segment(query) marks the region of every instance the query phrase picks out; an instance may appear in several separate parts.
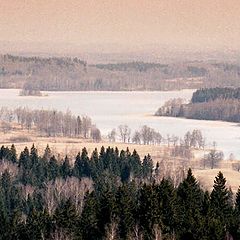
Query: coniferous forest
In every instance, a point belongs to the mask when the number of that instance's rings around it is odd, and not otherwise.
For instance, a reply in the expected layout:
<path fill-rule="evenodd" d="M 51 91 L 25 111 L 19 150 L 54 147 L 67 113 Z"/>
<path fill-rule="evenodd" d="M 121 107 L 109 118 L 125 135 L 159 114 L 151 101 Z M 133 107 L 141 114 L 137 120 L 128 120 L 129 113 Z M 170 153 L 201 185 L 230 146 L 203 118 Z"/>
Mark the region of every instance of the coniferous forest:
<path fill-rule="evenodd" d="M 226 180 L 220 171 L 215 179 L 211 193 L 204 190 L 193 175 L 191 169 L 186 172 L 182 180 L 176 186 L 170 178 L 160 178 L 160 171 L 158 162 L 155 167 L 149 154 L 141 159 L 136 151 L 122 150 L 102 147 L 99 152 L 95 149 L 90 155 L 84 147 L 73 160 L 66 156 L 63 160 L 52 155 L 51 149 L 47 146 L 43 154 L 39 155 L 35 145 L 30 150 L 26 147 L 18 156 L 14 144 L 10 148 L 2 146 L 0 150 L 1 177 L 0 182 L 0 239 L 11 239 L 77 239 L 81 240 L 112 239 L 177 239 L 181 240 L 195 239 L 204 240 L 240 239 L 240 190 L 234 195 L 226 186 Z"/>

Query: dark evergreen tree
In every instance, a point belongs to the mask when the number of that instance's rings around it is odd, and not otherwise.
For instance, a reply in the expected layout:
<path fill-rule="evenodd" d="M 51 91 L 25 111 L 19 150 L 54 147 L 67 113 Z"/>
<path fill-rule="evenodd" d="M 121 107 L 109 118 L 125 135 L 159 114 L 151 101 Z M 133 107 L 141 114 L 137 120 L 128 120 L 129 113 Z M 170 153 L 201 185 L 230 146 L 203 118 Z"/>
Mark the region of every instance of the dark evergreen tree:
<path fill-rule="evenodd" d="M 145 156 L 142 164 L 142 177 L 144 178 L 151 179 L 152 177 L 153 170 L 154 166 L 153 167 L 153 162 L 150 155 L 148 154 L 149 155 Z"/>
<path fill-rule="evenodd" d="M 162 230 L 162 232 L 167 238 L 171 238 L 174 234 L 174 232 L 176 228 L 178 219 L 177 218 L 177 209 L 176 192 L 174 188 L 174 186 L 171 180 L 167 179 L 162 179 L 161 183 L 160 184 L 155 186 L 156 196 L 158 204 L 157 205 L 157 212 L 158 210 L 157 217 L 158 215 L 157 223 L 161 226 Z"/>
<path fill-rule="evenodd" d="M 129 163 L 131 168 L 131 172 L 132 172 L 134 177 L 140 178 L 141 176 L 141 162 L 140 157 L 135 149 L 134 150 L 130 158 L 130 162 Z"/>
<path fill-rule="evenodd" d="M 203 205 L 204 194 L 199 185 L 196 179 L 192 174 L 191 168 L 190 170 L 189 168 L 187 176 L 184 180 L 179 186 L 177 192 L 177 197 L 178 205 L 177 209 L 178 211 L 177 215 L 179 223 L 178 225 L 179 229 L 178 228 L 180 239 L 202 239 L 202 234 L 199 230 L 201 229 L 201 222 L 202 217 L 201 213 Z"/>
<path fill-rule="evenodd" d="M 70 199 L 69 199 L 66 201 L 62 200 L 60 204 L 57 208 L 54 214 L 54 219 L 58 228 L 63 229 L 69 234 L 73 235 L 73 237 L 76 233 L 76 224 L 78 221 L 78 216 L 75 208 Z"/>
<path fill-rule="evenodd" d="M 44 160 L 49 161 L 52 156 L 51 150 L 48 144 L 47 145 L 47 146 L 45 150 L 43 155 L 43 159 L 46 159 Z"/>
<path fill-rule="evenodd" d="M 59 166 L 56 159 L 54 155 L 50 158 L 48 170 L 49 172 L 49 180 L 55 180 L 59 175 Z"/>
<path fill-rule="evenodd" d="M 65 179 L 68 177 L 72 176 L 72 171 L 70 163 L 68 157 L 66 156 L 64 161 L 62 165 L 61 166 L 60 170 L 61 174 L 61 176 Z"/>
<path fill-rule="evenodd" d="M 217 239 L 221 239 L 225 237 L 226 233 L 226 232 L 229 228 L 229 218 L 231 215 L 233 210 L 231 205 L 230 204 L 230 196 L 229 191 L 226 186 L 226 180 L 223 175 L 220 171 L 214 181 L 213 190 L 210 196 L 211 216 L 210 222 L 211 234 Z"/>
<path fill-rule="evenodd" d="M 137 209 L 137 191 L 136 187 L 134 183 L 129 183 L 131 184 L 124 184 L 121 188 L 120 186 L 117 193 L 117 197 L 116 199 L 117 203 L 118 215 L 117 213 L 119 220 L 119 234 L 121 239 L 128 239 L 130 236 L 134 228 Z"/>
<path fill-rule="evenodd" d="M 12 163 L 16 163 L 17 161 L 17 156 L 16 149 L 14 144 L 11 145 L 10 154 L 10 159 L 9 159 Z"/>
<path fill-rule="evenodd" d="M 87 193 L 85 197 L 85 204 L 81 215 L 80 224 L 80 229 L 77 230 L 81 232 L 77 235 L 81 236 L 83 240 L 93 240 L 102 239 L 102 234 L 99 229 L 98 222 L 99 221 L 97 216 L 99 216 L 99 207 L 96 194 L 94 192 L 90 193 Z"/>
<path fill-rule="evenodd" d="M 158 217 L 157 203 L 157 199 L 155 194 L 154 188 L 152 185 L 148 185 L 144 184 L 141 188 L 140 191 L 139 202 L 139 206 L 138 213 L 140 225 L 143 232 L 144 238 L 144 239 L 149 240 L 153 239 L 154 235 L 153 231 L 154 227 L 158 222 L 159 216 Z"/>
<path fill-rule="evenodd" d="M 90 177 L 91 173 L 90 164 L 87 151 L 86 148 L 83 148 L 82 151 L 81 156 L 79 152 L 78 154 L 74 165 L 74 172 L 75 176 L 80 177 L 78 178 L 85 177 Z"/>

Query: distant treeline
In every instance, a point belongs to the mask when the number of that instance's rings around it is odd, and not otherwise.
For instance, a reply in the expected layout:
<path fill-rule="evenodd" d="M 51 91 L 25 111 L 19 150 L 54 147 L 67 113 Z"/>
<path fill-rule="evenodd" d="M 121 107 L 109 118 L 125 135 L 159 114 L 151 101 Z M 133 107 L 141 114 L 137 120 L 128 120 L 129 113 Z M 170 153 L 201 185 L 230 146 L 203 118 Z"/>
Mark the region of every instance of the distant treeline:
<path fill-rule="evenodd" d="M 183 240 L 209 240 L 240 239 L 240 188 L 235 196 L 226 185 L 226 180 L 220 171 L 215 179 L 211 193 L 204 190 L 193 175 L 190 168 L 185 176 L 185 171 L 178 171 L 177 182 L 163 176 L 161 164 L 157 163 L 155 168 L 150 155 L 145 156 L 142 162 L 136 150 L 132 152 L 110 148 L 93 151 L 90 158 L 85 148 L 73 159 L 66 158 L 58 160 L 53 156 L 48 146 L 43 155 L 39 157 L 37 149 L 33 145 L 31 149 L 25 148 L 18 157 L 14 145 L 10 149 L 2 146 L 0 150 L 0 218 L 1 222 L 0 239 L 7 240 L 15 239 L 22 240 L 57 240 L 103 240 L 124 239 L 135 240 L 170 239 Z"/>
<path fill-rule="evenodd" d="M 105 69 L 113 71 L 126 71 L 133 70 L 141 72 L 146 72 L 147 70 L 156 69 L 165 69 L 169 66 L 166 64 L 153 63 L 137 62 L 128 62 L 130 63 L 125 63 L 107 64 L 103 64 L 91 65 L 101 69 Z"/>
<path fill-rule="evenodd" d="M 87 116 L 74 116 L 70 111 L 64 112 L 53 110 L 33 110 L 26 108 L 17 108 L 13 110 L 4 107 L 0 109 L 0 119 L 4 122 L 3 126 L 5 132 L 10 131 L 11 129 L 11 122 L 16 122 L 22 126 L 22 128 L 29 129 L 27 130 L 35 129 L 45 136 L 51 136 L 78 137 L 91 138 L 96 141 L 101 141 L 101 134 L 99 129 L 93 124 L 91 119 Z"/>
<path fill-rule="evenodd" d="M 197 103 L 208 102 L 213 101 L 219 99 L 225 100 L 232 99 L 236 99 L 240 100 L 240 88 L 203 88 L 205 89 L 196 90 L 198 91 L 194 92 L 191 101 L 191 103 Z"/>
<path fill-rule="evenodd" d="M 158 90 L 195 89 L 206 87 L 223 87 L 227 86 L 240 87 L 240 66 L 226 63 L 213 64 L 208 62 L 200 61 L 195 62 L 171 63 L 166 64 L 162 63 L 157 63 L 138 61 L 133 62 L 101 64 L 92 65 L 80 59 L 76 58 L 53 57 L 49 58 L 13 56 L 9 55 L 0 55 L 0 88 L 22 88 L 37 91 L 68 91 L 66 90 L 78 91 L 97 90 L 95 91 L 107 90 L 107 91 Z"/>
<path fill-rule="evenodd" d="M 210 89 L 203 89 L 195 91 L 193 94 L 191 102 L 188 104 L 183 104 L 183 100 L 179 99 L 173 99 L 166 102 L 163 106 L 159 108 L 155 115 L 160 116 L 184 117 L 189 119 L 212 120 L 216 120 L 234 122 L 240 122 L 240 88 L 235 89 L 231 88 L 214 88 Z"/>

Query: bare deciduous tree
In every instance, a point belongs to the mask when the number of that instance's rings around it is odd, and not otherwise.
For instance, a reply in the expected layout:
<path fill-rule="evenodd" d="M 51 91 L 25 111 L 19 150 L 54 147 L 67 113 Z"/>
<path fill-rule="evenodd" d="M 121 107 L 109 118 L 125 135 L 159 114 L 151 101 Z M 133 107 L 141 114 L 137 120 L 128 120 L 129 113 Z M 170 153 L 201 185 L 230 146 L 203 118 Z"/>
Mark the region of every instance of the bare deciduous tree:
<path fill-rule="evenodd" d="M 116 142 L 116 137 L 117 133 L 115 128 L 113 129 L 112 129 L 110 133 L 108 135 L 108 140 L 111 142 Z"/>
<path fill-rule="evenodd" d="M 130 141 L 131 129 L 126 125 L 121 125 L 118 127 L 119 133 L 119 135 L 121 139 L 121 141 L 125 143 Z"/>

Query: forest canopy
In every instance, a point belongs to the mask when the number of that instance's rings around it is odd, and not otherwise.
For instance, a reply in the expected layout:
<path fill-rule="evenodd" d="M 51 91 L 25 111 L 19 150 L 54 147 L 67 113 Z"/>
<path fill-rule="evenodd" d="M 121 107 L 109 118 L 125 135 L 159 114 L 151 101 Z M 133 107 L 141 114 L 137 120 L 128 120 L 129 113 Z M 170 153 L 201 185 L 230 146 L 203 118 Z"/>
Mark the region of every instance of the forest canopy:
<path fill-rule="evenodd" d="M 40 239 L 77 239 L 81 240 L 112 239 L 175 239 L 179 240 L 192 239 L 214 239 L 218 240 L 227 239 L 240 239 L 240 188 L 235 196 L 226 185 L 226 180 L 220 171 L 215 178 L 212 191 L 208 192 L 201 188 L 199 183 L 193 175 L 190 168 L 186 174 L 182 172 L 177 182 L 163 176 L 161 167 L 158 162 L 155 167 L 150 155 L 146 155 L 142 161 L 136 151 L 122 150 L 102 147 L 99 153 L 96 148 L 89 157 L 86 147 L 72 159 L 67 156 L 63 159 L 56 159 L 48 145 L 41 157 L 38 153 L 38 149 L 33 145 L 31 149 L 25 148 L 18 156 L 14 144 L 10 148 L 2 146 L 0 150 L 0 216 L 1 222 L 0 239 L 17 239 L 21 240 Z"/>

